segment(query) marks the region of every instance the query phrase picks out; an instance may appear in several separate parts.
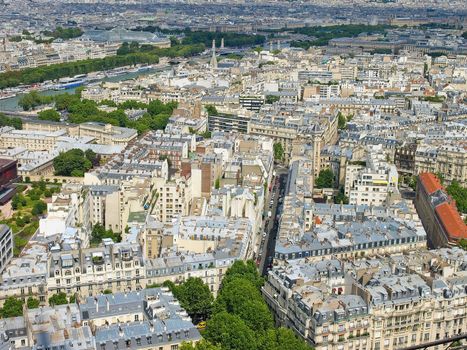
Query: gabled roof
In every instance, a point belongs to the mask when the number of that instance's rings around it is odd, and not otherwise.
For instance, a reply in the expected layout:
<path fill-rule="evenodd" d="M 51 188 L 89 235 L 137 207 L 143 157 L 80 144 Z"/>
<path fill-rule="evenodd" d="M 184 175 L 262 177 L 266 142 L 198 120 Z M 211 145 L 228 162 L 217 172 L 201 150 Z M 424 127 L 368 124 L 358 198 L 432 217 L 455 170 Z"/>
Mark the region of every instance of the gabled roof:
<path fill-rule="evenodd" d="M 463 238 L 467 238 L 467 226 L 462 220 L 453 202 L 450 203 L 446 202 L 445 203 L 438 205 L 435 210 L 437 216 L 449 237 L 447 238 L 458 240 Z"/>
<path fill-rule="evenodd" d="M 443 187 L 438 179 L 434 174 L 430 173 L 421 173 L 419 176 L 421 182 L 425 190 L 428 194 L 431 194 L 438 190 L 443 189 Z"/>

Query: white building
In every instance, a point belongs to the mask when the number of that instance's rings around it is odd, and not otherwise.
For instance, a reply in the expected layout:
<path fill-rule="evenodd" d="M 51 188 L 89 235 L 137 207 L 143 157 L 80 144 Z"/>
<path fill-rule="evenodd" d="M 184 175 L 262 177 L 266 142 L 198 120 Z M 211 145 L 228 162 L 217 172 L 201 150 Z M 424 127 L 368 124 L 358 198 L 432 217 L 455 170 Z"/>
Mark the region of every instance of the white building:
<path fill-rule="evenodd" d="M 346 170 L 345 189 L 345 193 L 349 198 L 349 203 L 359 205 L 364 204 L 378 206 L 387 204 L 392 195 L 399 194 L 398 187 L 398 173 L 394 164 L 389 164 L 386 160 L 386 154 L 383 152 L 382 145 L 369 147 L 367 156 L 366 165 L 352 164 L 348 165 Z"/>

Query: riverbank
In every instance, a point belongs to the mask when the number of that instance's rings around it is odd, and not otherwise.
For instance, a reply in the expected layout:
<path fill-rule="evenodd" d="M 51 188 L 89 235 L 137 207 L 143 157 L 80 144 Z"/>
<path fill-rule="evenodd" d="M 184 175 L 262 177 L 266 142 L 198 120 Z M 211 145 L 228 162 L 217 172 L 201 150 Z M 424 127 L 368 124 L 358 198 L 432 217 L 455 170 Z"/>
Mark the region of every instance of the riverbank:
<path fill-rule="evenodd" d="M 93 81 L 93 83 L 100 82 L 116 82 L 134 79 L 141 76 L 151 75 L 152 74 L 165 71 L 171 68 L 169 65 L 166 65 L 161 67 L 155 66 L 149 69 L 145 70 L 137 71 L 133 71 L 118 75 L 114 76 L 107 76 L 101 79 Z M 26 93 L 18 93 L 16 96 L 4 99 L 0 99 L 0 112 L 3 111 L 13 112 L 22 111 L 22 108 L 18 104 L 20 98 Z M 74 93 L 77 87 L 61 90 L 49 90 L 39 91 L 39 94 L 45 96 L 52 96 L 61 94 L 66 93 Z"/>

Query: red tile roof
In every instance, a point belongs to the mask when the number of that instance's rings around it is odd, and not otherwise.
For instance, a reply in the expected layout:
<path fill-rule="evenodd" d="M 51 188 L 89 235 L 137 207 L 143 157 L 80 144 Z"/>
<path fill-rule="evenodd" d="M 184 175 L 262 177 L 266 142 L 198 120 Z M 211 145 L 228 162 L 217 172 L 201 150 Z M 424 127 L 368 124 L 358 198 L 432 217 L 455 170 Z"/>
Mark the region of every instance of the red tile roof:
<path fill-rule="evenodd" d="M 455 240 L 459 240 L 463 238 L 467 238 L 467 225 L 463 221 L 460 216 L 455 206 L 454 202 L 449 203 L 445 202 L 437 206 L 435 209 L 436 214 L 444 229 L 448 235 L 449 240 L 453 239 Z"/>
<path fill-rule="evenodd" d="M 421 182 L 425 190 L 428 194 L 431 194 L 440 189 L 443 189 L 443 187 L 438 179 L 434 174 L 430 173 L 420 173 L 419 176 Z"/>

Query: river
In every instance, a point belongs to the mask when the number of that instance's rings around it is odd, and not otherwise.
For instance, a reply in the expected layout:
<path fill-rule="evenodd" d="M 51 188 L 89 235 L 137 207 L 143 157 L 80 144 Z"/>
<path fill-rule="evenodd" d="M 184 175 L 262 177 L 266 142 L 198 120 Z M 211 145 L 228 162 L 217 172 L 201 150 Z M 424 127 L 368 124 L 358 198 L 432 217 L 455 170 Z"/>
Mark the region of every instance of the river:
<path fill-rule="evenodd" d="M 144 71 L 127 73 L 120 75 L 112 77 L 107 77 L 99 81 L 110 82 L 115 82 L 129 80 L 141 76 L 152 74 L 170 69 L 167 66 L 165 67 L 160 67 L 154 68 Z M 17 105 L 20 98 L 23 94 L 18 94 L 14 97 L 0 100 L 0 111 L 20 111 L 23 109 Z M 39 92 L 40 95 L 47 95 L 49 96 L 66 93 L 74 93 L 75 88 L 71 88 L 64 90 L 48 90 Z"/>

